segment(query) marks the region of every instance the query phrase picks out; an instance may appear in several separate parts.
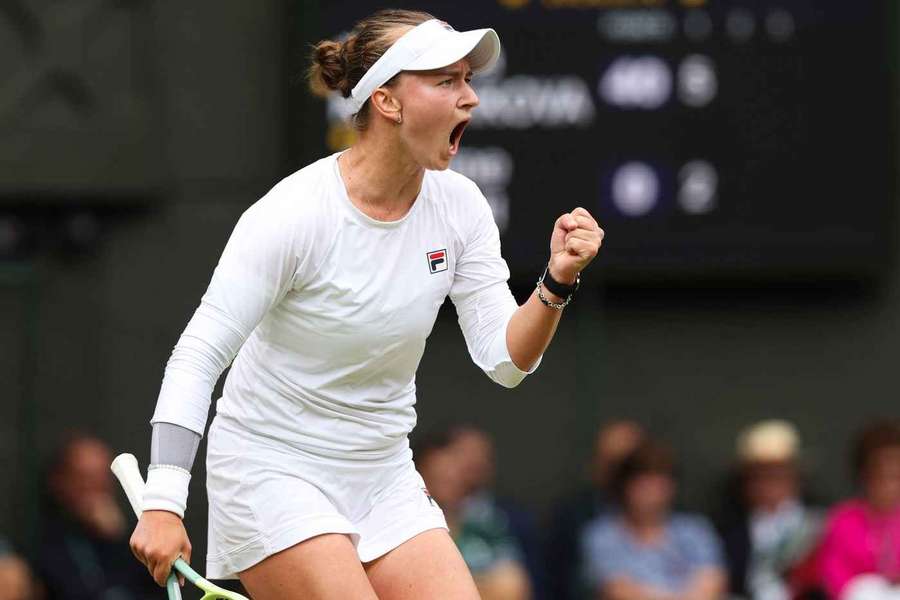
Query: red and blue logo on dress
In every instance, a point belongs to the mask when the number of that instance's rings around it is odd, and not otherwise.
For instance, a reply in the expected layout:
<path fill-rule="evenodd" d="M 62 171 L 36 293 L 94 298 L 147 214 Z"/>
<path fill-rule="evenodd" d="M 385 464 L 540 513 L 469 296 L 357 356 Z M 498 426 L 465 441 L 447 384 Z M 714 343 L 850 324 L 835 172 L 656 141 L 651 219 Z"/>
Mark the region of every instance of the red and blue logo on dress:
<path fill-rule="evenodd" d="M 427 259 L 430 273 L 434 274 L 447 270 L 448 266 L 446 249 L 442 249 L 440 250 L 432 251 L 427 253 Z"/>

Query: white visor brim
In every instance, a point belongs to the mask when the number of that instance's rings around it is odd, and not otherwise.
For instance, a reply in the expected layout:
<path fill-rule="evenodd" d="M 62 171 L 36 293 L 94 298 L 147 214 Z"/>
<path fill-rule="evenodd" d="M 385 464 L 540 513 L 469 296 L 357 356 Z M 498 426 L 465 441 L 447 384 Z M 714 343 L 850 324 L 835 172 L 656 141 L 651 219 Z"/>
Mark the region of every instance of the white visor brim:
<path fill-rule="evenodd" d="M 451 65 L 463 59 L 468 59 L 472 71 L 477 74 L 487 71 L 494 66 L 500 55 L 501 49 L 498 34 L 492 29 L 480 29 L 463 32 L 448 31 L 426 51 L 403 69 L 410 71 L 421 71 L 437 69 Z"/>

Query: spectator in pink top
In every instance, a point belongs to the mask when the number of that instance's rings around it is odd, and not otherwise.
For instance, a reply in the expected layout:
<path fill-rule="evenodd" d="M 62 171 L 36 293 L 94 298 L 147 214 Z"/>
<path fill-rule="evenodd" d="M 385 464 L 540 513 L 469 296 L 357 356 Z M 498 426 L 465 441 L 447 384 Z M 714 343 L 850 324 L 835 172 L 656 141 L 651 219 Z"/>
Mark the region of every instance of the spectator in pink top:
<path fill-rule="evenodd" d="M 857 441 L 854 458 L 854 465 L 862 496 L 837 506 L 830 515 L 820 553 L 820 572 L 823 587 L 831 598 L 846 600 L 889 598 L 900 598 L 900 495 L 900 421 L 882 421 L 871 425 L 862 432 Z"/>

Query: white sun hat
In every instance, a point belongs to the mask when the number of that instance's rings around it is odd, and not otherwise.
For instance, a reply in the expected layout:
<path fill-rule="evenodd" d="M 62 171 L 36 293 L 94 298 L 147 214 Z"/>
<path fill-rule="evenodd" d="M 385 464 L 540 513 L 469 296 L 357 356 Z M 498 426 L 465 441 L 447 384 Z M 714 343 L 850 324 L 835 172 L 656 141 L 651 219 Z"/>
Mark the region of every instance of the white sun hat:
<path fill-rule="evenodd" d="M 740 460 L 745 463 L 768 462 L 785 462 L 795 460 L 799 452 L 800 439 L 796 428 L 789 421 L 773 419 L 759 422 L 744 430 L 738 438 L 737 447 L 737 453 Z"/>
<path fill-rule="evenodd" d="M 402 71 L 420 71 L 436 69 L 450 65 L 464 58 L 468 58 L 473 73 L 477 74 L 488 70 L 496 63 L 501 51 L 499 38 L 495 31 L 489 28 L 458 32 L 443 21 L 432 19 L 420 24 L 404 34 L 370 67 L 352 90 L 349 102 L 352 114 L 358 112 L 374 91 Z"/>

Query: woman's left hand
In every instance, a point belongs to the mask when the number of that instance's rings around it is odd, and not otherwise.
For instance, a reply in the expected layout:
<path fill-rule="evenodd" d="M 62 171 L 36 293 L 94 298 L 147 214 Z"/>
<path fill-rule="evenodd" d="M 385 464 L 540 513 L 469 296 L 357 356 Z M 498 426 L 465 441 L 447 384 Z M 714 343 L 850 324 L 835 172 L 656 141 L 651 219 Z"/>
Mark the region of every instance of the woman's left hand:
<path fill-rule="evenodd" d="M 554 280 L 564 284 L 573 284 L 578 274 L 594 259 L 598 252 L 604 236 L 604 232 L 586 209 L 579 207 L 568 213 L 564 214 L 557 219 L 551 238 L 549 270 L 551 275 Z"/>

